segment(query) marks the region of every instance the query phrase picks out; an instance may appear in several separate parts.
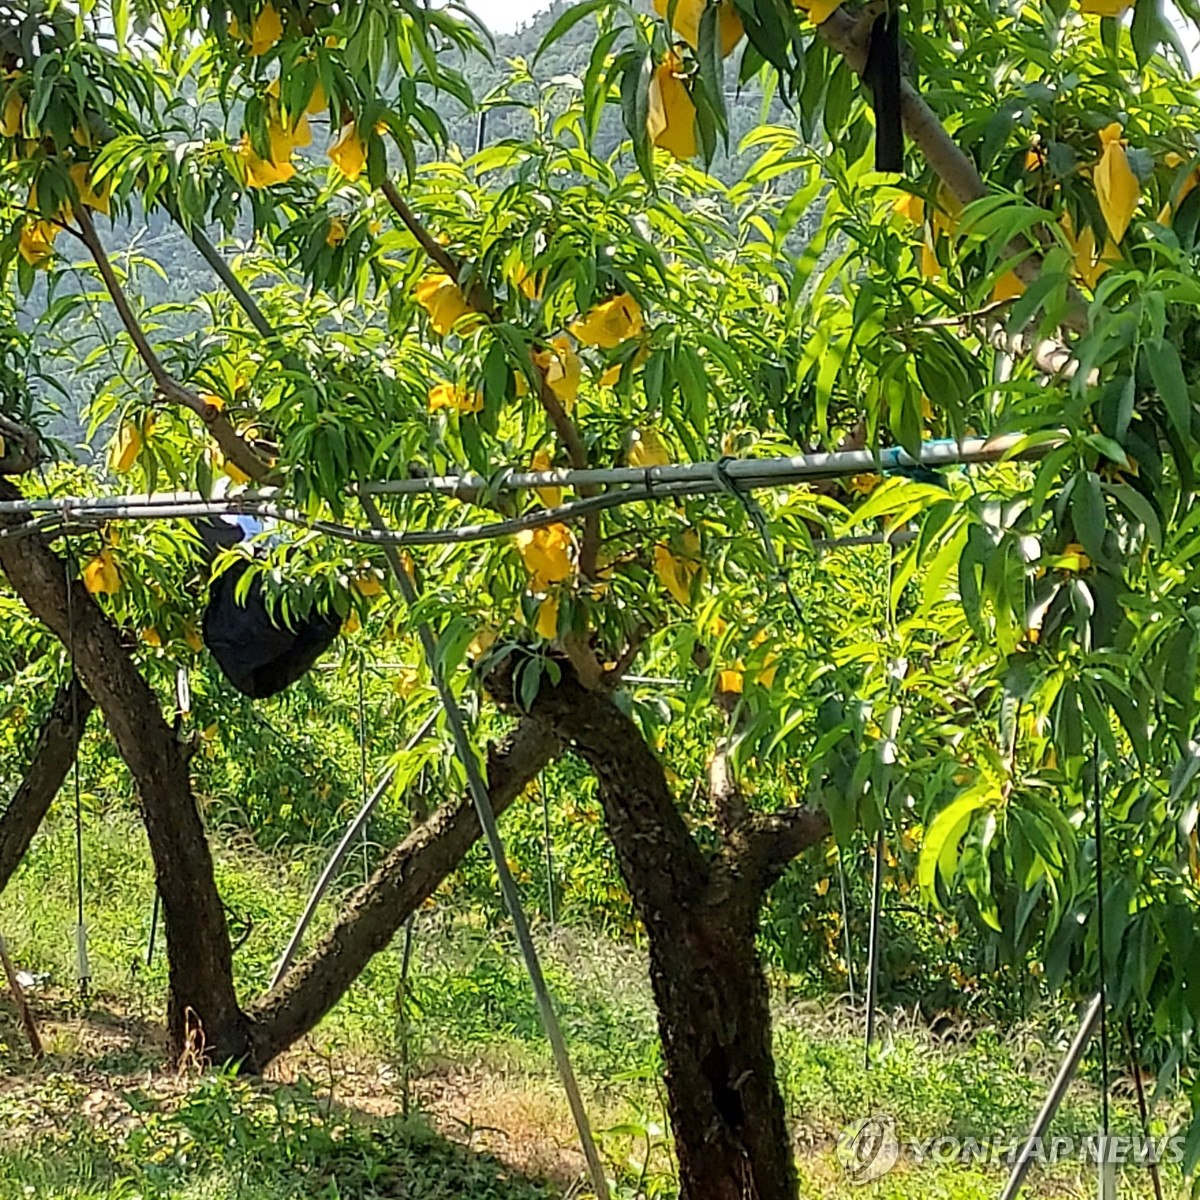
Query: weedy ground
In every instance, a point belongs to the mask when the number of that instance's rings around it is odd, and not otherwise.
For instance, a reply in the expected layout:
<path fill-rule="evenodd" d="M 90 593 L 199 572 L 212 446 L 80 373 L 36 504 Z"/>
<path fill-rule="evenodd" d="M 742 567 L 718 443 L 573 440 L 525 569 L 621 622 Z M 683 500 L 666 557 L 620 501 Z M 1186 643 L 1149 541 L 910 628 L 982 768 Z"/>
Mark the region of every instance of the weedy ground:
<path fill-rule="evenodd" d="M 136 828 L 107 820 L 90 828 L 85 853 L 92 984 L 85 1004 L 73 980 L 74 869 L 70 828 L 50 826 L 0 901 L 0 926 L 21 969 L 37 977 L 30 994 L 48 1053 L 35 1063 L 7 998 L 0 1005 L 0 1200 L 374 1200 L 516 1200 L 589 1195 L 567 1110 L 512 940 L 496 921 L 436 901 L 414 921 L 408 982 L 400 989 L 401 944 L 378 958 L 324 1024 L 256 1082 L 219 1073 L 164 1072 L 159 1032 L 165 966 L 160 953 L 146 966 L 151 907 L 148 866 Z M 838 1134 L 853 1120 L 877 1113 L 894 1118 L 900 1138 L 1020 1136 L 1041 1102 L 1071 1032 L 960 1026 L 936 1037 L 910 1015 L 889 1013 L 869 1071 L 863 1061 L 861 1011 L 788 1000 L 781 988 L 776 1019 L 777 1064 L 795 1134 L 803 1197 L 990 1200 L 1002 1189 L 1005 1167 L 908 1156 L 876 1183 L 851 1187 L 837 1155 Z M 616 1195 L 624 1200 L 676 1195 L 652 1008 L 640 950 L 593 933 L 542 926 L 537 936 Z M 229 839 L 217 854 L 220 882 L 236 927 L 247 933 L 238 955 L 240 985 L 248 996 L 263 986 L 313 878 L 312 862 L 270 856 Z M 1096 1195 L 1096 1178 L 1086 1165 L 1073 1162 L 1035 1173 L 1032 1195 L 1073 1199 Z M 1088 1078 L 1075 1084 L 1053 1129 L 1056 1134 L 1088 1135 L 1099 1127 L 1098 1095 Z M 1116 1085 L 1116 1128 L 1130 1134 L 1138 1129 L 1131 1082 L 1121 1075 Z M 1121 1195 L 1152 1196 L 1146 1171 L 1128 1169 Z M 1184 1196 L 1183 1183 L 1167 1168 L 1164 1194 Z M 1153 1132 L 1167 1133 L 1167 1111 Z"/>

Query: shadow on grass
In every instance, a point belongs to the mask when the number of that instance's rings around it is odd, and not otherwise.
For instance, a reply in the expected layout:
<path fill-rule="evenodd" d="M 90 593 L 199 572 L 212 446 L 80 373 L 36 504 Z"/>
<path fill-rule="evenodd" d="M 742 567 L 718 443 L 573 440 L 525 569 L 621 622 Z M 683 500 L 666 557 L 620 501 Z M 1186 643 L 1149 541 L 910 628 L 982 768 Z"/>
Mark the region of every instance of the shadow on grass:
<path fill-rule="evenodd" d="M 108 1006 L 102 997 L 82 1011 L 76 997 L 43 993 L 35 1002 L 48 1054 L 35 1060 L 11 1003 L 0 1000 L 0 1199 L 43 1200 L 284 1200 L 302 1196 L 323 1200 L 542 1200 L 563 1194 L 563 1186 L 520 1173 L 494 1156 L 440 1136 L 422 1119 L 379 1116 L 316 1094 L 305 1081 L 284 1085 L 223 1072 L 184 1076 L 162 1071 L 162 1035 L 156 1024 Z"/>
<path fill-rule="evenodd" d="M 0 1097 L 0 1196 L 39 1200 L 282 1200 L 302 1196 L 322 1200 L 548 1200 L 562 1189 L 521 1175 L 496 1158 L 440 1137 L 419 1121 L 368 1117 L 325 1105 L 304 1088 L 254 1085 L 224 1076 L 206 1077 L 180 1098 L 167 1100 L 134 1091 L 109 1094 L 102 1103 L 69 1077 L 50 1076 L 38 1094 Z"/>

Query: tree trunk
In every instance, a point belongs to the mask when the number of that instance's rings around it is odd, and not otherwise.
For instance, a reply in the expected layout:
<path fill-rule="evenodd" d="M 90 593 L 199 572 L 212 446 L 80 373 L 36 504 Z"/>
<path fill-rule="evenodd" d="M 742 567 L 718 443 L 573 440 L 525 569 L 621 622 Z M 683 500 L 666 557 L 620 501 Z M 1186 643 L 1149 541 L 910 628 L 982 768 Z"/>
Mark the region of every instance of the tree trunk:
<path fill-rule="evenodd" d="M 26 605 L 73 652 L 75 668 L 84 687 L 101 709 L 134 779 L 152 854 L 166 931 L 169 975 L 168 1044 L 173 1057 L 193 1052 L 216 1061 L 243 1059 L 249 1049 L 249 1027 L 237 1003 L 232 974 L 232 952 L 224 913 L 215 883 L 211 855 L 191 787 L 187 763 L 174 733 L 162 716 L 156 696 L 141 675 L 117 631 L 79 581 L 67 582 L 66 566 L 42 536 L 0 538 L 0 567 Z M 20 499 L 20 492 L 9 482 L 0 480 L 0 499 Z M 19 518 L 0 516 L 0 529 L 19 523 Z"/>
<path fill-rule="evenodd" d="M 533 709 L 592 767 L 621 870 L 648 935 L 651 976 L 665 1061 L 669 1109 L 679 1166 L 681 1200 L 795 1200 L 798 1186 L 783 1102 L 774 1073 L 768 989 L 756 948 L 757 916 L 765 891 L 792 857 L 829 834 L 824 816 L 803 810 L 747 816 L 726 834 L 724 847 L 711 857 L 703 855 L 671 798 L 662 768 L 636 726 L 607 695 L 584 689 L 564 668 L 562 681 L 553 687 L 545 680 Z M 488 681 L 503 703 L 505 681 Z"/>
<path fill-rule="evenodd" d="M 777 1085 L 772 1050 L 768 989 L 755 944 L 756 924 L 752 913 L 730 913 L 724 906 L 700 902 L 683 915 L 682 927 L 657 922 L 653 933 L 649 924 L 650 973 L 667 1071 L 666 1083 L 683 1200 L 795 1200 L 798 1186 L 782 1096 Z"/>
<path fill-rule="evenodd" d="M 81 733 L 95 703 L 75 678 L 59 688 L 41 730 L 25 776 L 0 819 L 0 893 L 4 889 L 27 852 L 35 835 L 76 758 Z"/>
<path fill-rule="evenodd" d="M 482 832 L 470 799 L 443 806 L 387 855 L 370 880 L 355 894 L 328 935 L 270 991 L 249 1007 L 255 1063 L 261 1068 L 313 1028 L 345 992 L 373 955 L 386 947 L 404 922 L 457 866 Z M 506 741 L 489 753 L 488 772 L 489 795 L 495 813 L 499 816 L 561 750 L 557 739 L 541 722 L 525 717 Z"/>
<path fill-rule="evenodd" d="M 238 1006 L 232 979 L 232 954 L 224 914 L 214 882 L 210 852 L 191 789 L 186 760 L 148 685 L 139 673 L 118 632 L 79 583 L 72 584 L 69 604 L 65 566 L 42 537 L 0 538 L 0 567 L 31 611 L 75 652 L 76 669 L 83 685 L 99 705 L 136 782 L 142 816 L 149 838 L 166 928 L 170 990 L 168 1013 L 169 1046 L 174 1056 L 195 1051 L 215 1061 L 234 1061 L 256 1071 L 312 1029 L 341 997 L 374 954 L 385 947 L 402 924 L 458 865 L 481 832 L 470 802 L 445 806 L 389 854 L 369 882 L 358 892 L 326 938 L 245 1014 Z M 541 722 L 527 717 L 489 758 L 488 775 L 492 806 L 500 814 L 562 749 L 557 737 Z M 0 479 L 0 499 L 18 499 L 20 494 L 11 484 Z M 0 515 L 0 532 L 20 519 Z"/>

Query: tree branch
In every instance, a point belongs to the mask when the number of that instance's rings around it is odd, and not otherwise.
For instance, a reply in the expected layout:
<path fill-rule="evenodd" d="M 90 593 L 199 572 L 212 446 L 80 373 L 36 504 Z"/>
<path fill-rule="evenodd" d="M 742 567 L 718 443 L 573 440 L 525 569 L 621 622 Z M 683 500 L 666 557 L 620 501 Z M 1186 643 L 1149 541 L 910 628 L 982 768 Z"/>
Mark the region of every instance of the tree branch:
<path fill-rule="evenodd" d="M 788 865 L 802 853 L 830 836 L 831 828 L 827 815 L 823 812 L 806 808 L 792 807 L 769 813 L 754 814 L 730 836 L 720 855 L 721 868 L 744 890 L 748 889 L 746 900 L 756 906 L 764 892 L 781 877 Z"/>
<path fill-rule="evenodd" d="M 747 810 L 741 790 L 733 774 L 729 759 L 729 738 L 721 737 L 717 741 L 709 766 L 709 798 L 724 834 L 728 837 L 743 824 L 747 816 Z"/>
<path fill-rule="evenodd" d="M 615 660 L 612 666 L 603 672 L 599 685 L 606 690 L 612 690 L 618 687 L 624 676 L 633 664 L 652 630 L 648 624 L 639 623 L 631 633 L 628 643 Z"/>
<path fill-rule="evenodd" d="M 13 476 L 26 473 L 33 469 L 41 462 L 43 457 L 39 438 L 35 432 L 0 412 L 0 476 Z"/>
<path fill-rule="evenodd" d="M 235 430 L 225 414 L 217 407 L 206 402 L 194 391 L 178 383 L 164 367 L 150 344 L 131 307 L 86 208 L 80 204 L 76 210 L 80 237 L 90 252 L 122 322 L 134 346 L 163 398 L 188 409 L 200 418 L 216 441 L 226 459 L 258 482 L 266 480 L 270 467 Z"/>
<path fill-rule="evenodd" d="M 93 700 L 75 677 L 60 686 L 40 730 L 34 751 L 25 775 L 0 819 L 0 893 L 4 889 L 27 852 L 36 833 L 76 759 L 81 733 L 89 715 L 95 706 Z"/>
<path fill-rule="evenodd" d="M 456 285 L 460 284 L 460 266 L 443 246 L 438 243 L 427 230 L 403 198 L 391 179 L 385 178 L 380 186 L 384 196 L 425 253 Z M 481 295 L 482 306 L 477 309 L 494 318 L 490 299 Z M 476 281 L 476 287 L 482 286 Z M 472 302 L 472 307 L 478 306 Z"/>
<path fill-rule="evenodd" d="M 989 191 L 973 160 L 958 145 L 932 109 L 906 77 L 901 83 L 902 114 L 905 131 L 920 150 L 926 161 L 957 201 L 964 206 L 987 196 Z M 862 26 L 851 13 L 839 6 L 817 29 L 826 42 L 842 56 L 860 77 L 865 67 L 869 26 Z M 1014 270 L 1023 283 L 1030 284 L 1038 277 L 1043 265 L 1041 253 L 1023 238 L 1016 238 L 1006 247 L 1005 256 L 1019 259 Z M 1062 323 L 1074 332 L 1086 329 L 1086 311 L 1082 298 L 1075 295 L 1076 302 Z"/>
<path fill-rule="evenodd" d="M 538 380 L 537 397 L 551 425 L 566 451 L 572 468 L 585 470 L 590 463 L 587 451 L 577 427 L 549 385 L 547 370 L 538 364 L 531 350 L 531 364 Z M 461 290 L 462 267 L 431 235 L 400 194 L 392 180 L 386 178 L 380 187 L 388 202 L 424 252 Z M 600 543 L 599 514 L 590 514 L 585 518 L 580 553 L 580 572 L 585 578 L 592 579 L 596 576 Z M 475 279 L 465 297 L 472 308 L 495 323 L 501 316 L 481 280 Z M 596 494 L 596 487 L 579 488 L 581 497 Z"/>
<path fill-rule="evenodd" d="M 212 859 L 179 742 L 163 717 L 158 700 L 123 643 L 121 635 L 79 580 L 68 577 L 67 565 L 40 534 L 18 538 L 0 537 L 0 568 L 31 613 L 72 650 L 78 678 L 99 707 L 136 784 L 140 812 L 150 844 L 166 924 L 170 989 L 168 1023 L 172 1051 L 179 1055 L 200 1026 L 200 1048 L 220 1061 L 245 1055 L 244 1026 L 233 985 L 232 954 L 225 917 L 214 878 Z M 21 500 L 23 494 L 11 483 L 0 479 L 0 499 Z M 22 516 L 0 514 L 0 531 L 22 524 Z"/>
<path fill-rule="evenodd" d="M 250 322 L 262 337 L 272 339 L 277 333 L 253 297 L 237 277 L 233 270 L 202 229 L 195 225 L 185 227 L 173 211 L 172 216 L 184 231 L 205 261 L 231 294 Z"/>
<path fill-rule="evenodd" d="M 481 833 L 475 806 L 467 799 L 443 806 L 388 854 L 369 881 L 356 892 L 327 936 L 271 990 L 249 1007 L 255 1060 L 261 1068 L 314 1027 L 344 993 L 374 954 L 385 948 L 405 921 L 458 865 Z M 504 744 L 489 753 L 488 773 L 489 799 L 498 817 L 562 750 L 559 741 L 542 722 L 524 717 Z"/>
<path fill-rule="evenodd" d="M 674 802 L 662 766 L 633 720 L 620 709 L 609 694 L 584 687 L 565 664 L 557 685 L 544 675 L 530 714 L 544 720 L 568 746 L 586 762 L 597 778 L 607 826 L 622 872 L 645 924 L 664 930 L 677 929 L 683 911 L 698 901 L 709 882 L 709 865 Z M 500 707 L 511 711 L 517 706 L 510 673 L 516 664 L 511 658 L 487 679 L 486 688 Z"/>

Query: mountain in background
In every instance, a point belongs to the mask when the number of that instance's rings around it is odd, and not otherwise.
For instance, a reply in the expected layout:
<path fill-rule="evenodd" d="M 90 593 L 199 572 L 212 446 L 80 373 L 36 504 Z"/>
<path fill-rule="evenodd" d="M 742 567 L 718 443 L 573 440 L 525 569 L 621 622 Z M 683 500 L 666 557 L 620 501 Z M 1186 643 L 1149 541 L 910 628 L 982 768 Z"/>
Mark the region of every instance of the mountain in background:
<path fill-rule="evenodd" d="M 487 109 L 484 121 L 447 94 L 434 101 L 458 153 L 466 159 L 474 152 L 481 136 L 485 146 L 507 139 L 528 140 L 535 130 L 528 108 L 540 102 L 550 114 L 562 110 L 587 70 L 596 36 L 595 20 L 585 17 L 537 57 L 540 45 L 558 17 L 571 7 L 569 0 L 559 0 L 514 33 L 496 36 L 491 62 L 475 56 L 461 65 L 476 101 Z M 59 412 L 47 422 L 47 433 L 89 458 L 85 440 L 102 447 L 112 430 L 105 428 L 88 440 L 82 415 L 95 390 L 121 373 L 113 367 L 125 360 L 125 336 L 110 305 L 90 301 L 56 326 L 53 344 L 45 345 L 40 395 Z M 196 324 L 185 308 L 218 285 L 184 233 L 162 212 L 155 212 L 148 219 L 133 217 L 116 225 L 107 240 L 115 256 L 130 249 L 162 270 L 143 267 L 133 273 L 130 290 L 143 310 L 156 306 L 155 323 L 179 337 Z M 738 51 L 726 62 L 730 152 L 721 147 L 708 171 L 725 185 L 739 180 L 757 151 L 745 156 L 736 153 L 741 138 L 763 121 L 763 92 L 756 80 L 737 88 Z M 617 154 L 627 137 L 618 107 L 610 104 L 603 115 L 592 151 L 605 160 Z M 47 307 L 46 282 L 41 278 L 23 306 L 25 327 Z M 796 118 L 777 99 L 770 102 L 766 116 L 771 122 L 795 127 Z M 515 63 L 525 64 L 520 75 L 532 74 L 535 83 L 512 84 Z M 793 190 L 787 175 L 772 180 L 770 187 L 785 194 Z M 618 170 L 636 170 L 632 155 L 626 148 L 617 163 Z M 309 154 L 322 155 L 320 131 Z M 59 296 L 70 290 L 68 281 L 58 281 Z M 77 287 L 88 288 L 88 276 L 80 274 Z M 522 107 L 503 103 L 509 95 Z M 798 227 L 797 236 L 805 241 L 806 230 Z M 242 236 L 251 232 L 248 220 Z"/>

